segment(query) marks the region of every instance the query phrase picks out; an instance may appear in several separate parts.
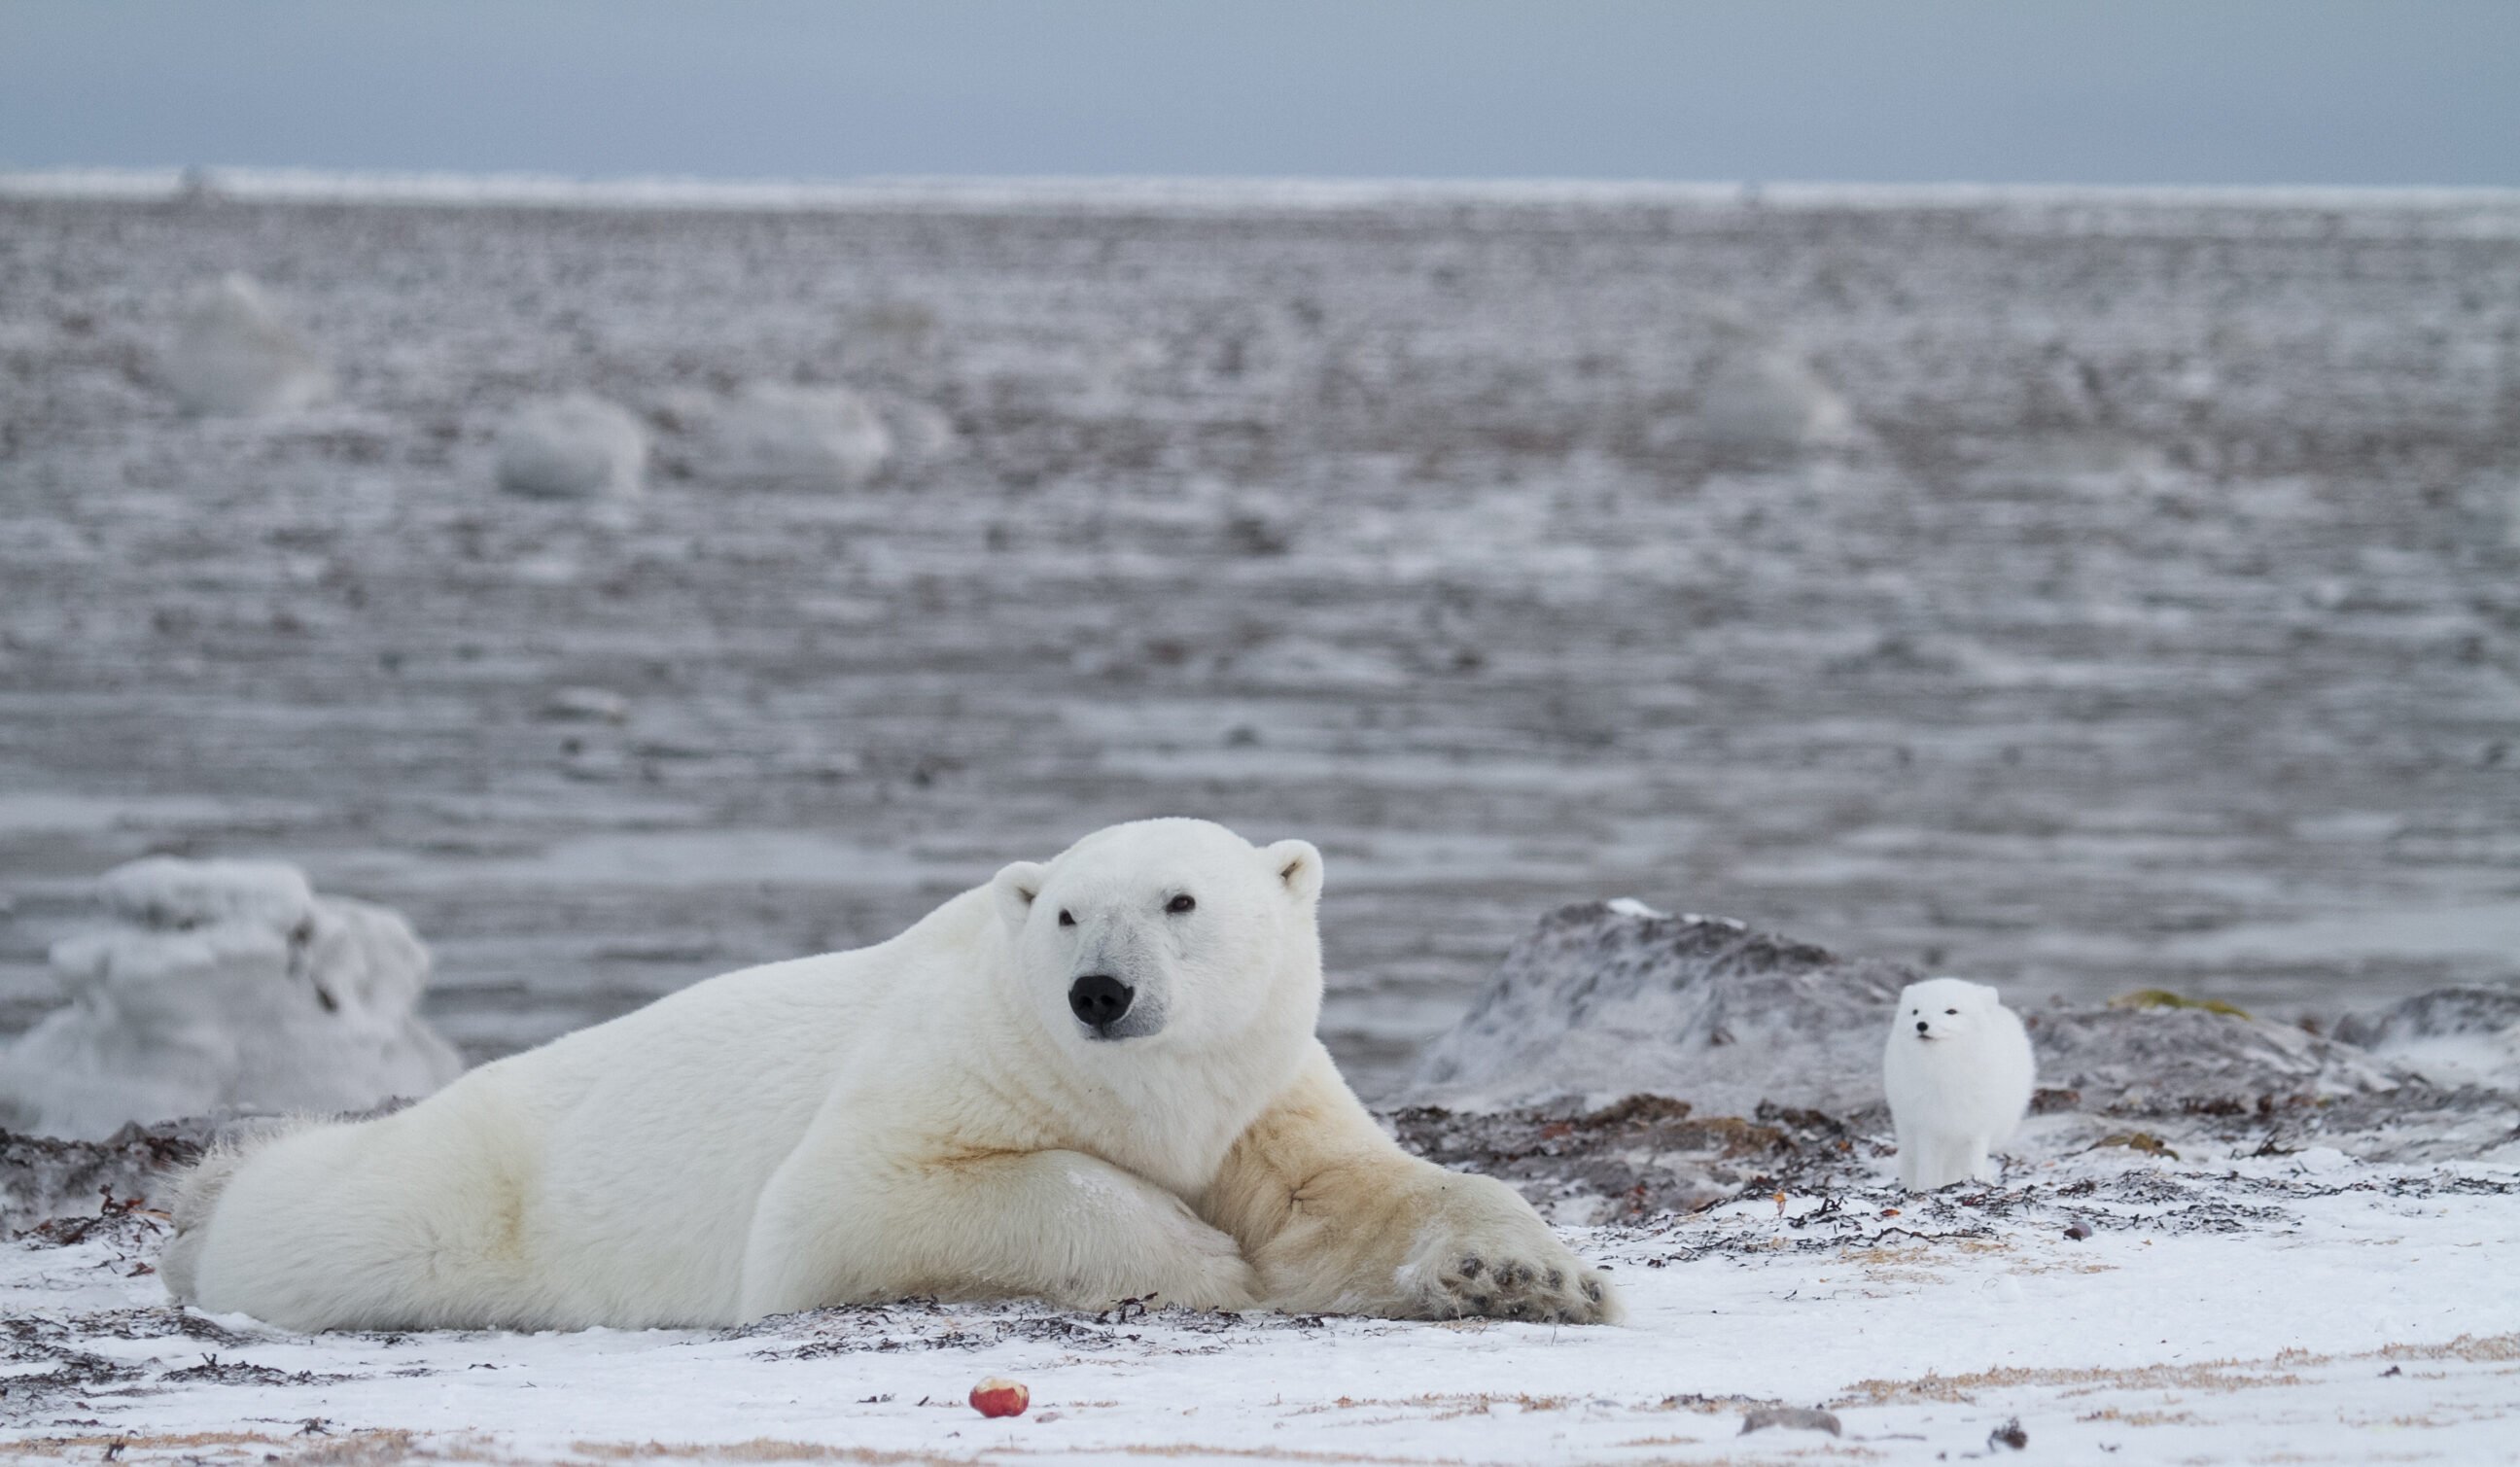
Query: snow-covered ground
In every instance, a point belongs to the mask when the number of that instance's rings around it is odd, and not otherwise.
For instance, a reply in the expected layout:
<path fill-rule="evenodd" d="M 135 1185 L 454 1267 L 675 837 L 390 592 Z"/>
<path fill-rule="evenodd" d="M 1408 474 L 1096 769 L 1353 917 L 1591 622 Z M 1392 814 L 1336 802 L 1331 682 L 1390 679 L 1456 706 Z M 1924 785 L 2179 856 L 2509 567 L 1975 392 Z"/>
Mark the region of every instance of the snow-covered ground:
<path fill-rule="evenodd" d="M 1573 1233 L 1582 1251 L 1613 1267 L 1633 1317 L 1619 1329 L 1150 1313 L 1074 1315 L 1033 1307 L 891 1306 L 788 1316 L 740 1331 L 302 1336 L 172 1311 L 145 1266 L 158 1234 L 144 1215 L 107 1223 L 68 1246 L 38 1236 L 0 1246 L 0 1445 L 13 1459 L 150 1463 L 296 1461 L 1128 1461 L 1148 1459 L 1457 1463 L 1860 1460 L 1917 1463 L 2012 1454 L 1991 1436 L 2016 1424 L 2036 1460 L 2055 1462 L 2505 1462 L 2520 1426 L 2520 1168 L 2376 1168 L 2319 1148 L 2282 1156 L 2188 1153 L 2182 1162 L 2110 1147 L 2012 1172 L 2002 1186 L 1914 1199 L 1878 1184 L 1738 1202 L 1696 1216 Z M 986 1421 L 964 1399 L 990 1374 L 1026 1382 L 1033 1406 L 1021 1419 Z M 1741 1437 L 1752 1413 L 1780 1406 L 1831 1412 L 1840 1433 L 1779 1425 Z"/>

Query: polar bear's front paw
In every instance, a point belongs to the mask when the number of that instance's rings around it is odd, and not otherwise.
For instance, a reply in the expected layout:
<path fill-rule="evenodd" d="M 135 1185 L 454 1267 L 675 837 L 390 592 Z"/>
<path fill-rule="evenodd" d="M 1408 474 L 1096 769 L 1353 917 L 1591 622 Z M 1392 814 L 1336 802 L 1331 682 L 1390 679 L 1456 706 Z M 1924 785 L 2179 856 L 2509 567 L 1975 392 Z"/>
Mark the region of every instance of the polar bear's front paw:
<path fill-rule="evenodd" d="M 1433 1299 L 1438 1315 L 1448 1317 L 1483 1317 L 1582 1324 L 1612 1322 L 1619 1310 L 1605 1274 L 1581 1265 L 1567 1250 L 1556 1248 L 1556 1257 L 1527 1256 L 1491 1259 L 1473 1251 L 1450 1260 L 1437 1271 Z"/>
<path fill-rule="evenodd" d="M 1400 1279 L 1422 1317 L 1485 1317 L 1581 1324 L 1616 1322 L 1622 1311 L 1608 1276 L 1581 1262 L 1510 1189 L 1492 1181 L 1482 1188 L 1464 1187 L 1457 1180 L 1413 1248 Z"/>

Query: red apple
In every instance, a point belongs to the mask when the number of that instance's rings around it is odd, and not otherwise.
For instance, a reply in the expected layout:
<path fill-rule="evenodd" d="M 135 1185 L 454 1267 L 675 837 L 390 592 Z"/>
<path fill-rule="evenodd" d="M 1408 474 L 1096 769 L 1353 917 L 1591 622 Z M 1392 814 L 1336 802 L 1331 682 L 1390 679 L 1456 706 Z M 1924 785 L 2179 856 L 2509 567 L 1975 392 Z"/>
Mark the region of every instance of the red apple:
<path fill-rule="evenodd" d="M 992 1377 L 983 1380 L 973 1387 L 968 1398 L 970 1405 L 984 1416 L 995 1418 L 1020 1415 L 1027 1409 L 1029 1402 L 1029 1390 L 1020 1382 L 999 1377 Z"/>

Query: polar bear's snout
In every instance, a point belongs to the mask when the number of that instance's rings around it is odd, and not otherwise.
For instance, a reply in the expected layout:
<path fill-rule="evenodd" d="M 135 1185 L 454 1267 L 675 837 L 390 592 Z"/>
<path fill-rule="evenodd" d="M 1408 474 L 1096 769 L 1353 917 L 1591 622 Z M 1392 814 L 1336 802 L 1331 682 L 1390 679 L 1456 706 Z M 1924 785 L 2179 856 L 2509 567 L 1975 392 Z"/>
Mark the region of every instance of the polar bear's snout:
<path fill-rule="evenodd" d="M 1135 997 L 1135 990 L 1113 977 L 1102 974 L 1089 974 L 1076 979 L 1068 991 L 1068 1004 L 1077 1018 L 1101 1035 L 1129 1012 Z"/>

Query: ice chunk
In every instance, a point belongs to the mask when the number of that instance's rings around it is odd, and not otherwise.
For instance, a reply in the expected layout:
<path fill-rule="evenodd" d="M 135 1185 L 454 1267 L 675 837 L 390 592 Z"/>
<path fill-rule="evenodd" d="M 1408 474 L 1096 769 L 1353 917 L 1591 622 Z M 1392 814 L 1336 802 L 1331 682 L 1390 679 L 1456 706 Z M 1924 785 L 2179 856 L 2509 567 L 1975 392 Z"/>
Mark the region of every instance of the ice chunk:
<path fill-rule="evenodd" d="M 754 381 L 718 411 L 713 422 L 714 458 L 706 467 L 710 475 L 742 481 L 803 487 L 851 488 L 872 479 L 893 455 L 893 435 L 872 405 L 858 393 L 845 388 Z"/>
<path fill-rule="evenodd" d="M 502 430 L 497 472 L 500 486 L 513 493 L 545 498 L 629 497 L 641 492 L 648 450 L 648 435 L 638 420 L 624 408 L 592 394 L 574 393 L 529 401 L 518 408 Z"/>
<path fill-rule="evenodd" d="M 462 1070 L 460 1058 L 415 1011 L 430 966 L 428 953 L 399 914 L 379 906 L 315 894 L 295 867 L 274 863 L 196 862 L 157 856 L 114 869 L 99 885 L 111 924 L 65 939 L 52 950 L 52 966 L 69 1001 L 0 1052 L 0 1127 L 36 1134 L 93 1140 L 126 1124 L 224 1111 L 335 1111 L 435 1090 Z"/>
<path fill-rule="evenodd" d="M 329 395 L 333 379 L 324 362 L 254 281 L 234 272 L 196 292 L 181 316 L 174 344 L 162 362 L 162 378 L 188 412 L 200 414 L 260 414 L 304 408 Z"/>
<path fill-rule="evenodd" d="M 1800 357 L 1778 346 L 1743 344 L 1718 354 L 1697 388 L 1697 424 L 1700 435 L 1709 446 L 1738 451 L 1788 451 L 1824 446 L 1846 440 L 1853 427 L 1853 415 L 1838 394 Z"/>

